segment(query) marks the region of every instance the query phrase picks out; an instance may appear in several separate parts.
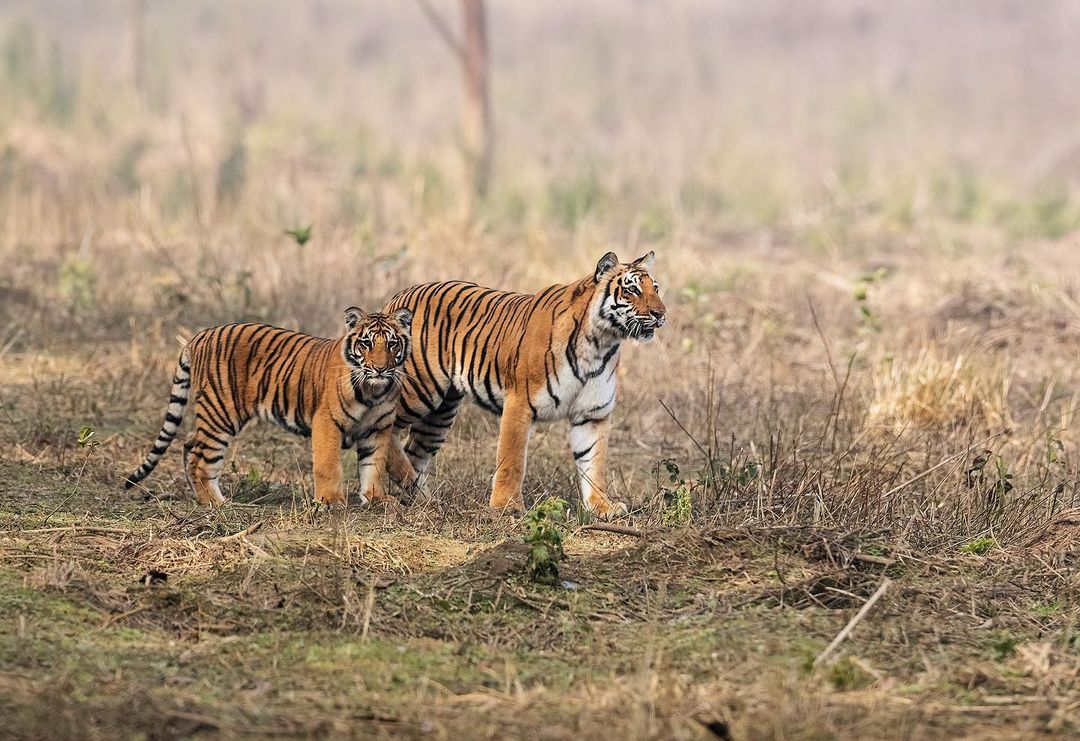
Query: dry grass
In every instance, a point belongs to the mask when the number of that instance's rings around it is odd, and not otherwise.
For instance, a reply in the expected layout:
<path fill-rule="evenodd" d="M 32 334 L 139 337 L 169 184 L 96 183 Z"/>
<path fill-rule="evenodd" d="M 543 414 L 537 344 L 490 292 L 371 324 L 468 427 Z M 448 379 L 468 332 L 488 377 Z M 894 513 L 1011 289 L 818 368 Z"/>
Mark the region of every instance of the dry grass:
<path fill-rule="evenodd" d="M 91 17 L 66 2 L 6 4 L 0 11 L 0 541 L 0 696 L 6 734 L 19 737 L 416 735 L 705 738 L 725 725 L 732 738 L 1046 737 L 1080 732 L 1076 616 L 1080 299 L 1074 105 L 1059 69 L 1076 67 L 1075 9 L 846 3 L 655 3 L 628 13 L 610 3 L 493 4 L 499 156 L 492 195 L 467 218 L 452 114 L 458 81 L 420 13 L 408 4 L 149 4 L 154 48 L 144 100 L 127 91 L 116 36 L 126 3 Z M 586 530 L 576 504 L 567 530 L 566 588 L 538 588 L 523 578 L 520 523 L 485 511 L 497 421 L 472 408 L 463 414 L 431 477 L 432 498 L 410 507 L 322 514 L 310 509 L 310 457 L 303 441 L 261 427 L 243 435 L 226 472 L 230 506 L 208 513 L 187 500 L 174 450 L 134 497 L 118 488 L 157 430 L 179 337 L 212 323 L 253 318 L 330 334 L 347 304 L 376 305 L 412 282 L 453 276 L 526 291 L 583 275 L 609 247 L 626 257 L 655 249 L 672 321 L 653 344 L 626 351 L 612 441 L 611 490 L 630 505 L 642 539 Z M 538 430 L 531 452 L 525 501 L 575 496 L 563 425 Z M 887 577 L 892 585 L 823 669 L 810 664 Z M 283 232 L 311 222 L 314 238 L 301 248 Z M 82 426 L 94 428 L 96 447 L 76 444 Z"/>

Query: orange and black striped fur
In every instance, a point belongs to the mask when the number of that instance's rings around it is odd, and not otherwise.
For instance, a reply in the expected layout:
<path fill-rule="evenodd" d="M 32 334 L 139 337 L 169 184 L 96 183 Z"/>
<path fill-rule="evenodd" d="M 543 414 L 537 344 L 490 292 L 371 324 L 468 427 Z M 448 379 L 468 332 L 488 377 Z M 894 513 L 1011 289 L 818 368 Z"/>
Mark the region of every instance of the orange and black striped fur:
<path fill-rule="evenodd" d="M 409 309 L 415 314 L 412 329 L 413 350 L 405 362 L 396 428 L 410 430 L 403 450 L 396 435 L 386 461 L 391 478 L 404 486 L 417 485 L 448 435 L 463 398 L 470 397 L 483 408 L 501 416 L 497 457 L 490 506 L 523 508 L 522 487 L 529 439 L 535 423 L 569 419 L 570 443 L 585 508 L 605 516 L 627 512 L 625 505 L 613 503 L 606 495 L 605 469 L 610 415 L 615 406 L 616 373 L 621 345 L 628 337 L 647 342 L 664 323 L 666 310 L 649 270 L 655 257 L 651 252 L 630 264 L 620 264 L 615 253 L 606 253 L 591 274 L 571 284 L 552 286 L 532 295 L 506 292 L 457 281 L 417 285 L 394 296 L 385 310 Z"/>
<path fill-rule="evenodd" d="M 218 482 L 228 444 L 253 419 L 271 420 L 291 432 L 311 437 L 316 501 L 330 504 L 345 502 L 340 456 L 342 448 L 355 446 L 360 460 L 361 491 L 366 500 L 386 498 L 381 477 L 400 390 L 399 372 L 409 351 L 411 312 L 405 309 L 385 314 L 367 314 L 354 307 L 345 311 L 346 335 L 337 339 L 325 339 L 262 324 L 240 323 L 201 330 L 182 350 L 176 369 L 164 425 L 144 463 L 126 479 L 125 488 L 134 486 L 151 473 L 177 433 L 190 395 L 194 392 L 195 419 L 193 432 L 184 444 L 185 472 L 199 502 L 216 505 L 224 501 Z"/>

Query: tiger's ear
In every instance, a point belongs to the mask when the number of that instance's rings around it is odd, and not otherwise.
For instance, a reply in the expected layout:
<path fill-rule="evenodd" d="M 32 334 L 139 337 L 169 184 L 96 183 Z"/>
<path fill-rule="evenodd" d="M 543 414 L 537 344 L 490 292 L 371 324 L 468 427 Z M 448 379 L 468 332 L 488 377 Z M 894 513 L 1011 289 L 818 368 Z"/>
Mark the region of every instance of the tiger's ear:
<path fill-rule="evenodd" d="M 594 275 L 595 282 L 599 282 L 603 275 L 615 268 L 619 263 L 617 255 L 613 252 L 608 252 L 597 263 Z"/>
<path fill-rule="evenodd" d="M 345 321 L 347 328 L 352 329 L 367 315 L 362 309 L 354 306 L 345 310 Z"/>
<path fill-rule="evenodd" d="M 651 269 L 655 260 L 655 252 L 650 250 L 647 254 L 639 258 L 632 263 L 632 265 L 644 267 L 647 270 Z"/>
<path fill-rule="evenodd" d="M 393 316 L 406 330 L 411 329 L 411 325 L 413 318 L 413 311 L 408 308 L 401 308 L 394 312 Z"/>

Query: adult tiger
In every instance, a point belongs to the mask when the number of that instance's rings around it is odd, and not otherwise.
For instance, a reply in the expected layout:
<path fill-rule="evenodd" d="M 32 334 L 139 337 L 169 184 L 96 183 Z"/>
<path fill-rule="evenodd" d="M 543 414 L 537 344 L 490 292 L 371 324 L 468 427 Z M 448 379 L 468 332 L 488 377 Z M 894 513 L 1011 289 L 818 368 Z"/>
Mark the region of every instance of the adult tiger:
<path fill-rule="evenodd" d="M 399 371 L 409 351 L 410 310 L 368 314 L 353 306 L 345 311 L 346 333 L 339 339 L 325 339 L 263 324 L 241 323 L 210 328 L 197 333 L 182 350 L 175 372 L 163 428 L 142 465 L 126 479 L 125 488 L 131 488 L 151 473 L 175 436 L 193 388 L 196 393 L 194 431 L 184 444 L 185 474 L 200 504 L 219 504 L 224 501 L 218 482 L 228 444 L 252 418 L 272 421 L 290 432 L 311 437 L 316 502 L 343 503 L 341 448 L 356 446 L 360 462 L 362 496 L 368 500 L 386 498 L 381 478 L 400 389 Z"/>
<path fill-rule="evenodd" d="M 396 428 L 410 430 L 403 450 L 396 435 L 386 463 L 392 479 L 404 485 L 417 484 L 446 438 L 463 399 L 468 395 L 481 407 L 501 416 L 496 467 L 490 501 L 491 507 L 524 507 L 521 491 L 529 439 L 535 422 L 569 419 L 570 443 L 585 508 L 604 516 L 626 513 L 626 505 L 613 503 L 606 495 L 605 466 L 611 413 L 615 405 L 616 373 L 622 341 L 629 338 L 648 342 L 664 323 L 666 310 L 656 282 L 649 273 L 655 254 L 651 252 L 631 263 L 622 265 L 611 251 L 600 259 L 593 273 L 571 284 L 551 286 L 533 295 L 505 292 L 459 281 L 423 284 L 404 290 L 391 299 L 385 310 L 410 309 L 416 318 L 412 327 L 413 351 L 406 360 Z"/>

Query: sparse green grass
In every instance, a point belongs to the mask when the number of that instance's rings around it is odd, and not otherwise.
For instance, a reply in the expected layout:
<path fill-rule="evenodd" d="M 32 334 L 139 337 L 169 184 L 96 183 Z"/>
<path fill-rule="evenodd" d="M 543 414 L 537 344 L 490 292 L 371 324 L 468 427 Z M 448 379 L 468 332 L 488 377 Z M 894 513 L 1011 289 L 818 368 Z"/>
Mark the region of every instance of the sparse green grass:
<path fill-rule="evenodd" d="M 991 551 L 997 544 L 996 540 L 992 537 L 986 536 L 981 536 L 965 544 L 960 548 L 961 552 L 972 555 L 985 555 Z"/>

